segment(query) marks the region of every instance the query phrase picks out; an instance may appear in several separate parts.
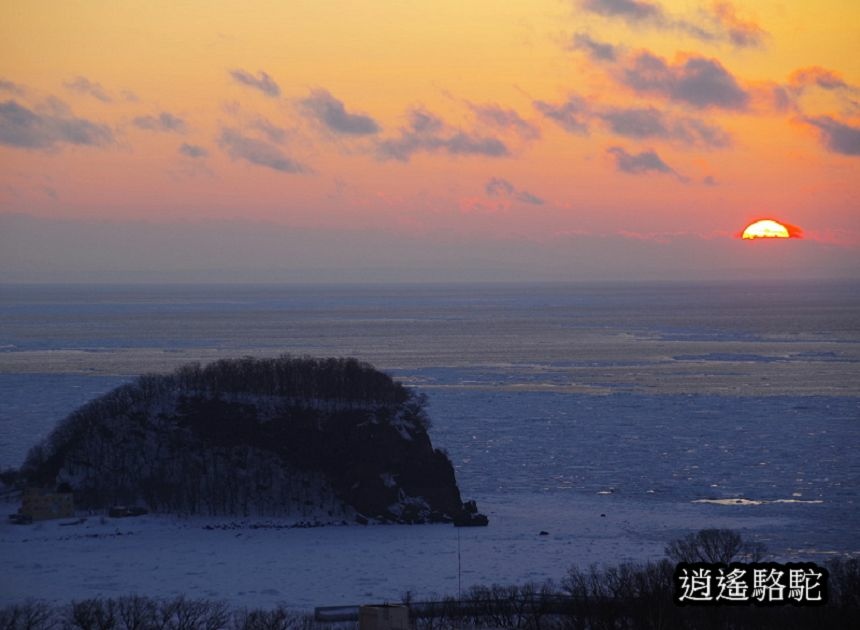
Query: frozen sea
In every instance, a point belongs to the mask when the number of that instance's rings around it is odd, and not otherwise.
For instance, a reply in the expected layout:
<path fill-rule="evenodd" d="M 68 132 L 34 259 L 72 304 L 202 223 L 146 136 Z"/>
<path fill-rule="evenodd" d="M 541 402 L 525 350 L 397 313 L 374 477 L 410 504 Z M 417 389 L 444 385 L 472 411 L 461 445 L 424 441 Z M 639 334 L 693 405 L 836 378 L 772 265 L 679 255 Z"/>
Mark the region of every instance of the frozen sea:
<path fill-rule="evenodd" d="M 462 585 L 560 579 L 570 565 L 658 558 L 668 539 L 704 527 L 732 527 L 767 545 L 776 558 L 821 560 L 832 554 L 860 554 L 860 283 L 753 284 L 284 286 L 280 285 L 0 286 L 0 467 L 19 466 L 29 448 L 75 407 L 143 372 L 166 371 L 187 362 L 246 355 L 271 356 L 283 353 L 359 357 L 429 396 L 433 443 L 451 455 L 464 498 L 474 498 L 491 519 L 489 528 L 460 531 Z M 456 593 L 458 533 L 450 526 L 359 526 L 300 529 L 203 529 L 210 521 L 152 516 L 135 520 L 101 522 L 96 516 L 75 527 L 50 522 L 22 528 L 0 523 L 0 603 L 34 597 L 58 600 L 130 593 L 216 597 L 239 604 L 311 606 L 397 599 L 407 589 L 421 596 Z"/>

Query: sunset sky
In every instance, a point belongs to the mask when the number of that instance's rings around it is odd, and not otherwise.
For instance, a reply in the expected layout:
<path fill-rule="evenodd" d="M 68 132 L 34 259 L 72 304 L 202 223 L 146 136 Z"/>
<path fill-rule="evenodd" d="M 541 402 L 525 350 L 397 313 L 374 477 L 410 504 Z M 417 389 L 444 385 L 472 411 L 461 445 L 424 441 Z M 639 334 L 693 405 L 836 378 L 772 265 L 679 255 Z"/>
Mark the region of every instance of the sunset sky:
<path fill-rule="evenodd" d="M 747 277 L 857 277 L 860 264 L 860 6 L 856 0 L 715 2 L 630 0 L 388 1 L 74 1 L 5 0 L 0 18 L 0 280 L 488 280 L 717 279 Z M 802 228 L 803 239 L 741 241 L 743 226 L 759 218 L 776 218 Z"/>

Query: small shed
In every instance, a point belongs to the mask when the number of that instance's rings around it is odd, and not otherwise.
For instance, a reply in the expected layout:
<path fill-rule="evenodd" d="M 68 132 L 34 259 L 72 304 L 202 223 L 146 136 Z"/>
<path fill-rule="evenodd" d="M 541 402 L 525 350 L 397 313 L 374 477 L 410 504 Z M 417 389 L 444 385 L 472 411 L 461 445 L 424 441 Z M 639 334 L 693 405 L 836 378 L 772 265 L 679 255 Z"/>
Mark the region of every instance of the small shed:
<path fill-rule="evenodd" d="M 40 488 L 27 488 L 23 493 L 21 506 L 18 513 L 35 521 L 70 517 L 74 516 L 74 502 L 73 493 L 69 491 L 52 491 Z"/>
<path fill-rule="evenodd" d="M 362 605 L 359 609 L 359 630 L 410 630 L 409 609 L 406 605 L 392 605 L 384 604 L 382 605 Z"/>

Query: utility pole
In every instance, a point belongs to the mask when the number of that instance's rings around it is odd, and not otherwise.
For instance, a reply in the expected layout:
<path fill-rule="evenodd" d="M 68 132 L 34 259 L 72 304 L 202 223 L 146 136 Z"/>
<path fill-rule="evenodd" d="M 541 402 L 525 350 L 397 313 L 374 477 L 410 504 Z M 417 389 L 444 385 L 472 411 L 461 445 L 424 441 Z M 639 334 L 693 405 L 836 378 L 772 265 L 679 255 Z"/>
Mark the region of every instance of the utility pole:
<path fill-rule="evenodd" d="M 460 527 L 456 527 L 458 536 L 457 556 L 458 562 L 458 602 L 462 601 L 461 600 L 461 546 Z"/>

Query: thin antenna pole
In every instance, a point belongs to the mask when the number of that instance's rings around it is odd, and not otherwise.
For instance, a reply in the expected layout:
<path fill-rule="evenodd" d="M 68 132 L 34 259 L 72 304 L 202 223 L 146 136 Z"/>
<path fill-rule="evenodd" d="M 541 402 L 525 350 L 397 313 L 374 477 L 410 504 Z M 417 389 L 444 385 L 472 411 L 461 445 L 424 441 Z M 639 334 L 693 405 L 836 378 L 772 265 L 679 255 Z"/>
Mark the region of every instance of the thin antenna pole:
<path fill-rule="evenodd" d="M 458 602 L 461 601 L 461 548 L 460 527 L 457 527 L 458 541 L 457 557 L 458 561 Z"/>

